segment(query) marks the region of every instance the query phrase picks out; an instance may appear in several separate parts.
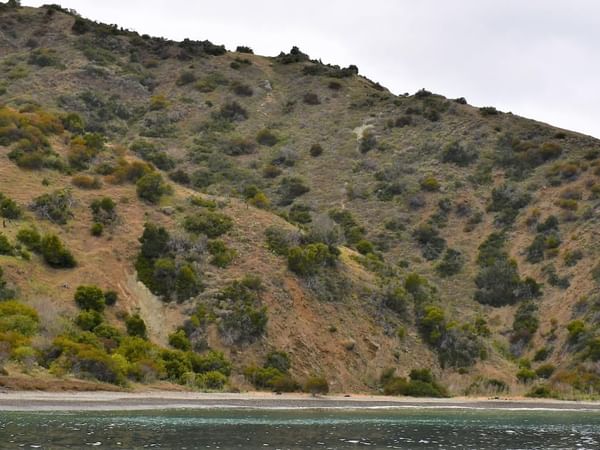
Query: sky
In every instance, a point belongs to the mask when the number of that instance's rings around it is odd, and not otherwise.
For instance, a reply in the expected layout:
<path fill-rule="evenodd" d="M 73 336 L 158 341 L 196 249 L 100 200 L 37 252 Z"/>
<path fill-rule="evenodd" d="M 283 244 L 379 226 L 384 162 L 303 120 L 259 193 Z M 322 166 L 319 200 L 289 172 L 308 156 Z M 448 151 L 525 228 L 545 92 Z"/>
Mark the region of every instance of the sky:
<path fill-rule="evenodd" d="M 400 0 L 305 0 L 299 1 L 269 0 L 101 0 L 22 0 L 24 6 L 39 6 L 46 3 L 60 3 L 63 7 L 75 9 L 83 16 L 100 22 L 113 23 L 141 33 L 173 39 L 209 40 L 233 50 L 238 45 L 251 46 L 256 54 L 272 56 L 295 45 L 312 58 L 340 66 L 357 65 L 361 74 L 380 83 L 396 94 L 411 93 L 423 88 L 450 98 L 465 97 L 470 105 L 489 106 L 600 138 L 600 0 Z"/>

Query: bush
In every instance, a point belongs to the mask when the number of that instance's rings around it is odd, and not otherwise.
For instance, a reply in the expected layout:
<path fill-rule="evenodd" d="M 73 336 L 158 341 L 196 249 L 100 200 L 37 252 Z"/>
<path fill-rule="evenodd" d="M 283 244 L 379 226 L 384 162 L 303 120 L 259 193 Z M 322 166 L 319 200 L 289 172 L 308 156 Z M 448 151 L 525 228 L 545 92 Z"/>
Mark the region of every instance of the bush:
<path fill-rule="evenodd" d="M 169 186 L 164 182 L 162 177 L 159 173 L 153 172 L 154 173 L 149 173 L 141 177 L 136 183 L 136 189 L 138 197 L 150 203 L 157 203 L 162 196 L 170 192 Z"/>
<path fill-rule="evenodd" d="M 430 192 L 434 192 L 439 190 L 440 189 L 440 185 L 436 178 L 435 179 L 432 175 L 427 177 L 423 178 L 420 182 L 421 189 Z"/>
<path fill-rule="evenodd" d="M 92 236 L 98 237 L 102 235 L 103 233 L 104 227 L 102 223 L 95 222 L 97 223 L 93 223 L 90 229 L 90 232 Z"/>
<path fill-rule="evenodd" d="M 482 116 L 494 116 L 499 114 L 499 111 L 494 107 L 490 106 L 486 106 L 484 107 L 480 107 L 479 110 Z"/>
<path fill-rule="evenodd" d="M 516 375 L 518 380 L 522 383 L 529 383 L 536 379 L 537 377 L 536 373 L 534 370 L 527 368 L 523 367 L 518 371 Z"/>
<path fill-rule="evenodd" d="M 173 169 L 175 166 L 175 161 L 164 151 L 160 150 L 151 142 L 143 140 L 136 140 L 131 144 L 130 149 L 137 154 L 143 159 L 153 164 L 160 169 L 167 171 Z"/>
<path fill-rule="evenodd" d="M 101 314 L 97 311 L 91 310 L 84 310 L 76 317 L 75 321 L 76 325 L 80 327 L 83 331 L 91 331 L 95 329 L 99 325 L 103 322 L 103 318 Z"/>
<path fill-rule="evenodd" d="M 178 350 L 187 351 L 191 350 L 191 343 L 184 330 L 180 329 L 175 332 L 170 334 L 168 338 L 169 344 L 170 345 Z"/>
<path fill-rule="evenodd" d="M 363 130 L 363 132 L 361 137 L 359 141 L 359 151 L 364 154 L 376 147 L 377 143 L 377 139 L 375 133 L 369 129 Z"/>
<path fill-rule="evenodd" d="M 527 193 L 523 192 L 514 185 L 506 184 L 492 190 L 491 200 L 487 210 L 491 212 L 496 212 L 496 221 L 499 225 L 508 226 L 514 222 L 520 210 L 528 204 L 531 198 L 531 196 Z"/>
<path fill-rule="evenodd" d="M 181 86 L 189 84 L 196 81 L 196 76 L 193 72 L 189 71 L 188 71 L 181 72 L 175 83 L 179 86 Z"/>
<path fill-rule="evenodd" d="M 284 177 L 281 181 L 278 189 L 278 193 L 280 197 L 279 204 L 281 206 L 286 206 L 291 204 L 294 200 L 296 198 L 310 191 L 310 189 L 303 180 L 297 177 Z"/>
<path fill-rule="evenodd" d="M 262 129 L 264 130 L 259 131 L 256 138 L 257 142 L 262 145 L 271 147 L 277 144 L 279 140 L 277 136 L 270 130 L 266 129 Z"/>
<path fill-rule="evenodd" d="M 230 122 L 247 120 L 248 116 L 248 113 L 246 109 L 241 106 L 238 102 L 232 101 L 224 104 L 221 108 L 218 114 L 219 118 L 226 120 Z"/>
<path fill-rule="evenodd" d="M 40 246 L 40 251 L 47 264 L 55 268 L 72 268 L 76 266 L 76 260 L 69 250 L 65 248 L 61 240 L 55 234 L 47 234 L 41 239 Z"/>
<path fill-rule="evenodd" d="M 321 268 L 334 265 L 337 260 L 337 252 L 333 252 L 328 246 L 322 243 L 316 243 L 303 246 L 297 246 L 289 249 L 288 256 L 288 266 L 291 271 L 301 276 L 307 276 L 316 274 Z"/>
<path fill-rule="evenodd" d="M 267 354 L 265 363 L 264 367 L 268 368 L 269 367 L 274 368 L 278 370 L 283 373 L 287 373 L 291 366 L 290 355 L 283 351 L 272 351 Z"/>
<path fill-rule="evenodd" d="M 428 224 L 421 224 L 414 230 L 413 234 L 421 249 L 422 255 L 428 260 L 434 260 L 440 257 L 446 246 L 446 240 L 440 236 L 438 229 Z"/>
<path fill-rule="evenodd" d="M 320 156 L 323 152 L 323 149 L 321 145 L 317 143 L 312 145 L 309 152 L 312 157 L 316 157 Z"/>
<path fill-rule="evenodd" d="M 467 166 L 473 162 L 478 158 L 478 154 L 474 149 L 467 147 L 463 144 L 458 141 L 454 141 L 446 146 L 443 150 L 441 156 L 442 162 L 447 163 L 453 163 L 459 166 L 463 167 Z"/>
<path fill-rule="evenodd" d="M 541 378 L 547 379 L 551 377 L 555 370 L 555 366 L 552 364 L 546 364 L 539 366 L 535 371 L 537 376 Z"/>
<path fill-rule="evenodd" d="M 218 267 L 223 268 L 227 267 L 233 260 L 238 253 L 233 249 L 228 248 L 223 241 L 219 240 L 213 240 L 208 242 L 208 249 L 212 256 L 210 263 Z"/>
<path fill-rule="evenodd" d="M 7 255 L 12 256 L 14 252 L 14 248 L 10 243 L 7 238 L 4 234 L 0 232 L 0 255 Z"/>
<path fill-rule="evenodd" d="M 67 189 L 58 190 L 36 197 L 31 204 L 30 207 L 36 214 L 39 218 L 48 220 L 57 224 L 64 225 L 73 215 L 71 211 L 71 207 L 74 203 L 71 192 Z"/>
<path fill-rule="evenodd" d="M 111 306 L 115 305 L 118 299 L 118 295 L 116 291 L 110 290 L 104 292 L 105 303 L 107 306 Z"/>
<path fill-rule="evenodd" d="M 41 251 L 41 242 L 42 238 L 40 234 L 35 227 L 31 226 L 19 229 L 16 236 L 17 240 L 25 246 L 29 250 L 37 253 Z"/>
<path fill-rule="evenodd" d="M 236 48 L 236 52 L 241 53 L 252 54 L 254 53 L 252 49 L 253 48 L 251 48 L 247 46 L 237 46 Z"/>
<path fill-rule="evenodd" d="M 90 210 L 91 208 L 93 218 L 95 222 L 105 225 L 110 225 L 116 222 L 117 218 L 116 207 L 116 203 L 109 197 L 104 197 L 99 199 L 95 199 L 90 205 Z"/>
<path fill-rule="evenodd" d="M 39 317 L 36 310 L 29 306 L 14 300 L 5 300 L 0 303 L 0 333 L 8 333 L 12 332 L 17 333 L 23 336 L 30 337 L 38 333 L 39 329 Z"/>
<path fill-rule="evenodd" d="M 87 286 L 82 285 L 77 288 L 74 297 L 75 302 L 80 309 L 87 310 L 91 310 L 99 312 L 103 311 L 105 307 L 105 300 L 103 291 L 96 286 L 91 285 Z"/>
<path fill-rule="evenodd" d="M 183 224 L 184 228 L 189 232 L 199 234 L 204 234 L 210 238 L 216 238 L 228 232 L 233 227 L 233 220 L 227 215 L 211 211 L 203 211 L 185 217 Z"/>
<path fill-rule="evenodd" d="M 15 201 L 6 196 L 0 192 L 0 217 L 8 219 L 15 220 L 19 219 L 22 215 L 22 210 Z"/>
<path fill-rule="evenodd" d="M 128 317 L 125 321 L 127 332 L 129 336 L 142 338 L 143 339 L 147 339 L 147 331 L 145 323 L 143 319 L 137 313 Z"/>
<path fill-rule="evenodd" d="M 304 391 L 309 393 L 315 396 L 319 394 L 326 395 L 329 391 L 329 384 L 324 377 L 316 376 L 309 377 L 304 386 Z"/>
<path fill-rule="evenodd" d="M 82 189 L 87 189 L 89 190 L 94 189 L 99 189 L 102 185 L 102 184 L 99 178 L 86 175 L 77 175 L 71 178 L 71 182 L 73 185 Z"/>
<path fill-rule="evenodd" d="M 290 248 L 299 244 L 299 237 L 296 233 L 274 226 L 270 226 L 265 230 L 265 234 L 268 248 L 276 254 L 283 256 L 287 256 Z"/>
<path fill-rule="evenodd" d="M 308 105 L 318 105 L 321 103 L 319 98 L 317 94 L 316 93 L 308 92 L 310 93 L 305 93 L 303 96 L 303 102 Z"/>
<path fill-rule="evenodd" d="M 435 268 L 439 275 L 443 277 L 449 277 L 457 274 L 461 271 L 464 264 L 464 257 L 459 251 L 452 249 L 447 249 L 441 261 L 437 264 Z"/>
<path fill-rule="evenodd" d="M 253 89 L 248 85 L 241 83 L 237 82 L 232 84 L 232 90 L 236 95 L 244 97 L 251 97 L 253 94 Z"/>

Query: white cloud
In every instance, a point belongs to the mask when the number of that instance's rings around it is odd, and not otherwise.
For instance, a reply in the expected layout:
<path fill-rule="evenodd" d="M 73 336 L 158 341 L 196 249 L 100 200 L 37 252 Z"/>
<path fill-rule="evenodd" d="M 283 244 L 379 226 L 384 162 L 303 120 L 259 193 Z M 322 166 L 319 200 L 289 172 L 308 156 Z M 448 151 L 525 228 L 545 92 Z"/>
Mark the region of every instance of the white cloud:
<path fill-rule="evenodd" d="M 62 0 L 62 6 L 75 9 L 84 16 L 102 22 L 114 23 L 144 33 L 180 40 L 184 38 L 205 39 L 224 44 L 231 49 L 240 44 L 252 46 L 257 54 L 274 55 L 296 44 L 312 57 L 340 65 L 356 64 L 362 73 L 397 93 L 412 92 L 423 87 L 449 97 L 463 96 L 474 105 L 493 105 L 503 110 L 600 137 L 600 89 L 598 85 L 600 64 L 600 3 L 593 0 L 476 0 L 316 1 L 288 2 L 272 0 L 169 1 L 151 0 Z M 25 0 L 27 6 L 38 6 L 49 1 Z"/>

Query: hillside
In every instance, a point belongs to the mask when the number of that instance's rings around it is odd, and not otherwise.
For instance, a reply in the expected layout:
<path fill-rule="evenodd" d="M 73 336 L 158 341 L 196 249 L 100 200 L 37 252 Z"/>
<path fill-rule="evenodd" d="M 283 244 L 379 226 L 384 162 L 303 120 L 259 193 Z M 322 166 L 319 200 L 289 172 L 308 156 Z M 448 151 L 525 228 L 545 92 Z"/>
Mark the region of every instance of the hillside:
<path fill-rule="evenodd" d="M 398 96 L 360 75 L 357 67 L 340 68 L 314 60 L 297 48 L 276 57 L 261 57 L 242 45 L 233 52 L 207 41 L 174 42 L 96 23 L 56 6 L 32 8 L 0 6 L 0 254 L 0 365 L 5 367 L 4 384 L 16 378 L 62 382 L 78 377 L 127 387 L 140 383 L 171 383 L 199 389 L 254 389 L 295 390 L 309 383 L 317 391 L 325 378 L 331 391 L 445 395 L 427 372 L 409 372 L 426 368 L 450 394 L 582 397 L 600 393 L 599 256 L 600 141 L 489 107 L 471 107 L 464 98 L 449 99 L 426 90 Z"/>

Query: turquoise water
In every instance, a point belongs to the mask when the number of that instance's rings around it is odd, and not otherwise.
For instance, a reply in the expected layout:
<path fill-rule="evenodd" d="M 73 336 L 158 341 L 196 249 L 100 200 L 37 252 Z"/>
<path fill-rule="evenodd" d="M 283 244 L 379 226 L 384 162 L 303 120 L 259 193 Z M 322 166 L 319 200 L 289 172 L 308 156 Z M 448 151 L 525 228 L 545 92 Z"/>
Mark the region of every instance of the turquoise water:
<path fill-rule="evenodd" d="M 440 409 L 404 409 L 355 411 L 343 410 L 255 410 L 241 409 L 173 410 L 133 412 L 0 412 L 0 449 L 25 448 L 59 449 L 68 448 L 91 448 L 130 449 L 153 448 L 176 449 L 227 449 L 231 448 L 254 449 L 349 449 L 372 448 L 428 449 L 600 449 L 600 412 L 580 411 L 527 411 Z"/>

